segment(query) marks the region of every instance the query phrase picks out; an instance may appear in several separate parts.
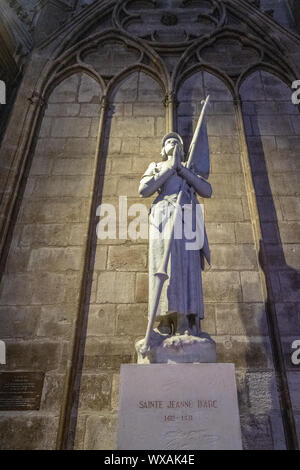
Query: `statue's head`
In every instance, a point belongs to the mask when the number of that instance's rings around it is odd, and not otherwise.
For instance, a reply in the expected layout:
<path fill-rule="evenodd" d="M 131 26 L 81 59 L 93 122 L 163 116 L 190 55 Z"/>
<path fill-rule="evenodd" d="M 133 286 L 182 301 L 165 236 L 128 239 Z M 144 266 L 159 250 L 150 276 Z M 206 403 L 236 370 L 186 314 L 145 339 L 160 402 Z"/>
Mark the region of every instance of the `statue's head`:
<path fill-rule="evenodd" d="M 180 135 L 175 132 L 172 132 L 165 135 L 162 140 L 162 148 L 161 152 L 162 158 L 163 161 L 168 159 L 168 156 L 174 151 L 174 147 L 177 143 L 181 152 L 182 159 L 184 158 L 183 145 L 183 141 Z"/>

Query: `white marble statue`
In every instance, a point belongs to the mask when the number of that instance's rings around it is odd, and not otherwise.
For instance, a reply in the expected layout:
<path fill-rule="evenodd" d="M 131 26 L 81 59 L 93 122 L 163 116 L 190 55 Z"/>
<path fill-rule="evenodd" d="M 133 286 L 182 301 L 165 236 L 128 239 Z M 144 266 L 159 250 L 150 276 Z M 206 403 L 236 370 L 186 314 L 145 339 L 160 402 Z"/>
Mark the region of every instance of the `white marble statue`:
<path fill-rule="evenodd" d="M 159 193 L 152 205 L 149 220 L 150 224 L 149 239 L 149 313 L 154 302 L 156 280 L 155 273 L 159 271 L 165 249 L 169 240 L 170 228 L 176 207 L 177 200 L 184 181 L 187 182 L 181 198 L 181 205 L 184 209 L 177 215 L 177 234 L 182 234 L 182 238 L 173 238 L 167 270 L 168 278 L 163 285 L 155 317 L 161 321 L 158 328 L 161 332 L 173 334 L 178 333 L 182 334 L 186 331 L 197 336 L 199 332 L 199 320 L 204 317 L 201 272 L 204 265 L 204 256 L 210 263 L 209 249 L 200 206 L 195 193 L 202 197 L 211 197 L 212 191 L 210 184 L 192 169 L 188 169 L 184 162 L 183 143 L 181 137 L 175 133 L 169 133 L 163 139 L 161 152 L 163 161 L 150 164 L 140 183 L 139 192 L 142 197 L 152 196 L 155 192 Z M 186 236 L 182 223 L 185 216 L 185 223 L 193 223 L 192 230 L 197 233 L 195 237 L 194 249 L 190 240 Z M 192 211 L 187 218 L 183 213 L 188 210 Z M 198 206 L 198 215 L 196 219 L 196 206 Z M 189 245 L 193 249 L 186 249 Z M 191 207 L 183 207 L 187 204 Z"/>
<path fill-rule="evenodd" d="M 204 114 L 209 97 L 204 102 L 186 162 L 184 160 L 183 141 L 179 134 L 172 132 L 167 134 L 162 140 L 162 161 L 158 163 L 151 163 L 141 179 L 139 190 L 140 196 L 147 197 L 159 192 L 152 205 L 149 218 L 149 314 L 147 331 L 144 340 L 138 342 L 136 346 L 140 361 L 144 357 L 150 357 L 154 349 L 163 351 L 164 356 L 167 349 L 182 348 L 184 344 L 200 346 L 200 337 L 211 346 L 212 340 L 200 331 L 200 321 L 204 316 L 202 284 L 201 273 L 206 259 L 210 264 L 210 252 L 201 208 L 197 196 L 208 198 L 212 195 L 212 187 L 206 180 L 209 174 L 209 148 Z M 155 320 L 160 321 L 155 332 L 153 329 Z M 189 352 L 187 353 L 183 361 L 190 362 Z M 176 337 L 176 345 L 170 338 Z M 156 356 L 154 362 L 159 361 Z"/>

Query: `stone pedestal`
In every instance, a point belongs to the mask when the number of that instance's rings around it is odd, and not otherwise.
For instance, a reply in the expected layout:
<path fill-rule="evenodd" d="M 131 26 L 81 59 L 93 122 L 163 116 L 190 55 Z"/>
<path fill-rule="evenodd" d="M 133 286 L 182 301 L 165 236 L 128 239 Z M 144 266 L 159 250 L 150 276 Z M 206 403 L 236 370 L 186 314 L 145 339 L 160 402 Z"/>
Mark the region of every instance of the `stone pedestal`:
<path fill-rule="evenodd" d="M 153 330 L 151 340 L 151 346 L 147 355 L 143 355 L 141 351 L 144 344 L 144 339 L 138 341 L 135 345 L 138 357 L 137 364 L 174 363 L 216 363 L 216 344 L 212 338 L 206 333 L 202 332 L 199 336 L 195 336 L 187 334 L 170 336 L 161 334 Z"/>
<path fill-rule="evenodd" d="M 201 364 L 152 364 L 140 365 L 130 364 L 121 366 L 119 424 L 118 422 L 118 450 L 124 450 L 226 450 L 238 450 L 242 448 L 234 364 Z"/>

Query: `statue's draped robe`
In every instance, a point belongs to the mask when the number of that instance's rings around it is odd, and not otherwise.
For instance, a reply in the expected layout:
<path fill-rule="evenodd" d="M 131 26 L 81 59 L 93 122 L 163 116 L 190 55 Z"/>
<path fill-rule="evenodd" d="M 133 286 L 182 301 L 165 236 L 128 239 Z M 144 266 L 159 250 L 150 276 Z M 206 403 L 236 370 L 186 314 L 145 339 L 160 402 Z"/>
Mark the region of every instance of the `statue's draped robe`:
<path fill-rule="evenodd" d="M 177 229 L 182 229 L 183 239 L 172 239 L 171 252 L 168 267 L 168 273 L 169 277 L 164 284 L 157 312 L 157 317 L 175 312 L 186 315 L 194 313 L 199 320 L 204 317 L 201 271 L 201 265 L 203 266 L 203 255 L 209 262 L 209 249 L 201 209 L 194 190 L 191 186 L 185 183 L 185 188 L 180 205 L 189 204 L 195 216 L 196 204 L 201 214 L 197 227 L 199 238 L 203 237 L 199 249 L 187 250 L 186 243 L 190 243 L 191 239 L 186 239 L 184 233 L 183 218 L 179 215 Z M 153 294 L 155 290 L 154 286 L 157 279 L 154 274 L 160 270 L 161 263 L 168 241 L 171 224 L 177 199 L 184 180 L 176 173 L 170 177 L 161 187 L 158 196 L 152 204 L 149 221 L 149 313 L 154 301 Z M 143 177 L 150 177 L 160 172 L 164 162 L 157 163 L 151 163 Z M 194 215 L 193 220 L 193 230 L 196 230 Z M 147 183 L 151 188 L 151 178 Z"/>

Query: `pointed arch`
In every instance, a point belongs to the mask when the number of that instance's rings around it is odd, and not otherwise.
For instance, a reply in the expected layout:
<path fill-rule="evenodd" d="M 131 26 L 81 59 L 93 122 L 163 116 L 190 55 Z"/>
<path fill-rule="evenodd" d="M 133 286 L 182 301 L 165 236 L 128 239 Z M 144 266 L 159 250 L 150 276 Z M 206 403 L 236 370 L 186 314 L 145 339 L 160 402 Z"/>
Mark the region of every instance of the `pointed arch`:
<path fill-rule="evenodd" d="M 184 80 L 187 75 L 194 73 L 198 66 L 214 74 L 224 81 L 231 90 L 233 95 L 238 99 L 238 90 L 244 78 L 254 70 L 261 68 L 269 69 L 282 78 L 287 82 L 292 82 L 297 76 L 296 69 L 291 62 L 286 56 L 284 48 L 281 43 L 276 49 L 267 41 L 244 32 L 231 26 L 227 26 L 218 30 L 195 41 L 183 54 L 172 75 L 172 86 L 176 90 L 180 82 Z M 252 52 L 250 66 L 246 59 L 236 66 L 232 60 L 232 64 L 220 66 L 220 59 L 222 61 L 224 52 L 218 49 L 218 44 L 222 45 L 222 41 L 232 41 L 240 45 L 241 50 L 245 48 Z M 226 54 L 230 53 L 230 44 L 228 49 L 226 46 Z M 203 51 L 211 51 L 210 55 L 207 53 L 203 55 Z M 234 57 L 234 51 L 232 48 L 232 57 Z"/>
<path fill-rule="evenodd" d="M 276 77 L 283 82 L 290 88 L 292 81 L 296 80 L 297 76 L 295 72 L 290 70 L 290 71 L 283 67 L 282 68 L 276 65 L 269 64 L 265 63 L 261 63 L 261 64 L 249 67 L 239 78 L 236 85 L 237 92 L 240 94 L 241 89 L 246 81 L 257 72 L 264 71 Z"/>
<path fill-rule="evenodd" d="M 198 72 L 206 72 L 214 76 L 221 81 L 230 92 L 234 100 L 236 97 L 234 82 L 220 69 L 217 67 L 206 64 L 202 64 L 198 63 L 199 64 L 194 64 L 189 68 L 180 74 L 179 72 L 177 77 L 173 76 L 174 79 L 173 84 L 174 88 L 174 92 L 177 94 L 184 82 L 189 78 Z"/>
<path fill-rule="evenodd" d="M 110 29 L 86 38 L 57 57 L 51 64 L 47 64 L 43 71 L 36 87 L 36 92 L 44 98 L 49 86 L 53 86 L 57 79 L 80 69 L 84 70 L 96 79 L 101 85 L 104 90 L 111 89 L 115 81 L 122 80 L 126 73 L 136 69 L 143 70 L 161 83 L 166 92 L 170 89 L 170 78 L 166 67 L 163 61 L 157 53 L 150 47 L 139 40 L 134 40 L 128 35 L 113 29 Z M 83 61 L 81 56 L 81 51 L 94 48 L 99 47 L 109 41 L 115 41 L 122 42 L 127 48 L 132 48 L 140 52 L 141 56 L 137 62 L 129 64 L 115 76 L 105 81 L 100 73 Z"/>
<path fill-rule="evenodd" d="M 105 83 L 101 76 L 95 73 L 93 69 L 89 67 L 84 64 L 76 64 L 71 66 L 67 67 L 59 72 L 53 76 L 49 78 L 49 80 L 45 82 L 44 89 L 42 97 L 43 101 L 47 103 L 49 97 L 58 85 L 60 85 L 65 80 L 75 74 L 80 73 L 85 74 L 95 81 L 99 86 L 100 91 L 101 89 L 101 95 L 103 95 L 105 90 Z"/>

